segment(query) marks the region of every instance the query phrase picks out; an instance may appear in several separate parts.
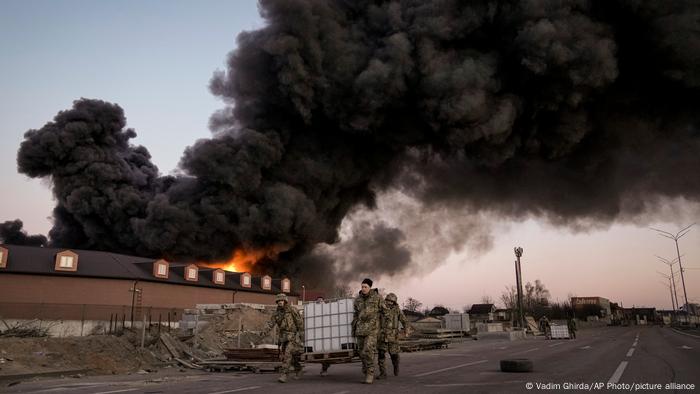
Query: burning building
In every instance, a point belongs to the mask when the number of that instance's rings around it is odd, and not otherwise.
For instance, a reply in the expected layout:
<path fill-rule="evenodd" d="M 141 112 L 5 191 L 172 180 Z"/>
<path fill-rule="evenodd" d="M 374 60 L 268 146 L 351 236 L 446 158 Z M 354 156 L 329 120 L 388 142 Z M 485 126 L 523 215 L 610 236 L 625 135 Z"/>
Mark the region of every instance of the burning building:
<path fill-rule="evenodd" d="M 62 319 L 110 320 L 110 315 L 119 311 L 129 319 L 132 314 L 138 319 L 147 311 L 152 309 L 181 311 L 199 304 L 255 303 L 273 305 L 276 294 L 282 292 L 287 293 L 291 302 L 296 303 L 299 297 L 293 289 L 291 280 L 286 277 L 272 277 L 268 275 L 254 275 L 249 272 L 234 272 L 202 265 L 172 262 L 166 260 L 87 250 L 8 245 L 0 245 L 0 314 L 5 318 L 20 318 L 29 319 L 50 316 Z M 233 260 L 230 264 L 243 264 Z"/>

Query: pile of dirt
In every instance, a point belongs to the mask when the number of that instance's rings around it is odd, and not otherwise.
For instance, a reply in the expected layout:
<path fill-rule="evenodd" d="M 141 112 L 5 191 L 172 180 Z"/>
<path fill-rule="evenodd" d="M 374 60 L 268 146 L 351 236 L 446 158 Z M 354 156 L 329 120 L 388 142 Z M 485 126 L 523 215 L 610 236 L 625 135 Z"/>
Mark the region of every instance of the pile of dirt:
<path fill-rule="evenodd" d="M 55 338 L 48 337 L 34 338 L 18 338 L 8 337 L 0 338 L 0 375 L 31 374 L 67 370 L 90 370 L 89 373 L 100 374 L 116 374 L 156 368 L 162 364 L 151 351 L 139 349 L 125 336 L 94 335 L 96 336 Z"/>
<path fill-rule="evenodd" d="M 222 313 L 200 315 L 200 321 L 196 338 L 196 347 L 206 352 L 221 354 L 225 348 L 249 348 L 262 343 L 274 343 L 274 333 L 265 337 L 261 333 L 265 328 L 276 307 L 260 309 L 242 305 L 235 308 L 223 310 Z M 195 337 L 186 341 L 191 345 L 195 345 Z"/>

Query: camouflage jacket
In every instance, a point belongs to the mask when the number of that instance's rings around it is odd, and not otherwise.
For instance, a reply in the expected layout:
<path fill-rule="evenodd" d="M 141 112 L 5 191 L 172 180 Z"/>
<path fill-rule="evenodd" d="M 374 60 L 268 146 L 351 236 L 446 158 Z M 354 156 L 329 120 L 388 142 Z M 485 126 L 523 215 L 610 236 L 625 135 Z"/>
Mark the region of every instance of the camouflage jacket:
<path fill-rule="evenodd" d="M 398 305 L 392 305 L 394 306 L 384 308 L 381 317 L 381 329 L 379 337 L 379 342 L 387 342 L 391 343 L 398 342 L 399 322 L 404 329 L 409 326 L 406 319 Z"/>
<path fill-rule="evenodd" d="M 352 325 L 355 336 L 361 336 L 378 335 L 380 327 L 380 314 L 384 307 L 384 304 L 376 289 L 371 289 L 367 295 L 360 294 L 355 298 L 354 305 L 354 315 Z"/>
<path fill-rule="evenodd" d="M 303 339 L 304 329 L 303 321 L 299 313 L 295 308 L 288 305 L 283 306 L 285 307 L 277 307 L 269 322 L 268 322 L 266 330 L 270 330 L 276 325 L 279 329 L 279 341 L 283 343 L 286 342 L 294 342 L 298 339 Z"/>

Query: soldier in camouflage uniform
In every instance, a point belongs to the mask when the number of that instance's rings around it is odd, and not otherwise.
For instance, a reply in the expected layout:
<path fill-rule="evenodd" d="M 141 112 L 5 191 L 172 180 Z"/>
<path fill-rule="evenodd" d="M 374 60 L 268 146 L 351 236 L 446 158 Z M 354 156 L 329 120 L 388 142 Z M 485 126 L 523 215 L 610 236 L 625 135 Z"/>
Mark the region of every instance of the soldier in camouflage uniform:
<path fill-rule="evenodd" d="M 372 281 L 369 279 L 364 279 L 362 283 L 362 288 L 354 303 L 354 317 L 352 323 L 352 335 L 356 337 L 357 345 L 357 349 L 362 362 L 362 370 L 365 375 L 365 383 L 372 384 L 374 377 L 374 360 L 377 353 L 377 338 L 379 333 L 380 323 L 380 313 L 383 307 L 383 302 L 376 289 L 371 289 Z"/>
<path fill-rule="evenodd" d="M 284 383 L 287 381 L 287 376 L 293 366 L 296 373 L 294 379 L 299 379 L 304 372 L 300 363 L 301 354 L 303 353 L 303 340 L 304 330 L 303 321 L 298 311 L 293 307 L 288 304 L 288 300 L 286 295 L 282 293 L 277 295 L 276 300 L 278 307 L 268 323 L 264 331 L 264 337 L 268 334 L 275 325 L 279 328 L 279 341 L 282 365 L 281 370 L 281 375 L 277 381 Z"/>
<path fill-rule="evenodd" d="M 398 339 L 399 329 L 399 322 L 408 334 L 408 324 L 406 319 L 397 302 L 397 296 L 393 293 L 389 293 L 385 299 L 383 312 L 381 316 L 381 330 L 379 334 L 378 347 L 378 362 L 380 373 L 378 379 L 386 378 L 385 357 L 386 353 L 389 353 L 392 361 L 394 376 L 398 376 L 399 372 L 399 358 L 400 348 Z"/>

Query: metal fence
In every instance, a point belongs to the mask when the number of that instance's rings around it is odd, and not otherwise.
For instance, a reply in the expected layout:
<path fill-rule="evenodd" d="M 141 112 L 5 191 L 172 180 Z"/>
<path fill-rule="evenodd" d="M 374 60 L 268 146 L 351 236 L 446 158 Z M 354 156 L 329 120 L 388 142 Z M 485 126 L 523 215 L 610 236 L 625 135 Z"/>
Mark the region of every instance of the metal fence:
<path fill-rule="evenodd" d="M 148 306 L 114 305 L 82 304 L 32 303 L 0 302 L 0 331 L 7 330 L 20 325 L 33 324 L 59 326 L 52 331 L 55 336 L 57 332 L 71 332 L 65 335 L 109 334 L 120 333 L 127 329 L 138 327 L 142 327 L 144 322 L 148 330 L 159 329 L 169 330 L 178 326 L 184 309 Z M 70 325 L 71 330 L 67 330 Z"/>

